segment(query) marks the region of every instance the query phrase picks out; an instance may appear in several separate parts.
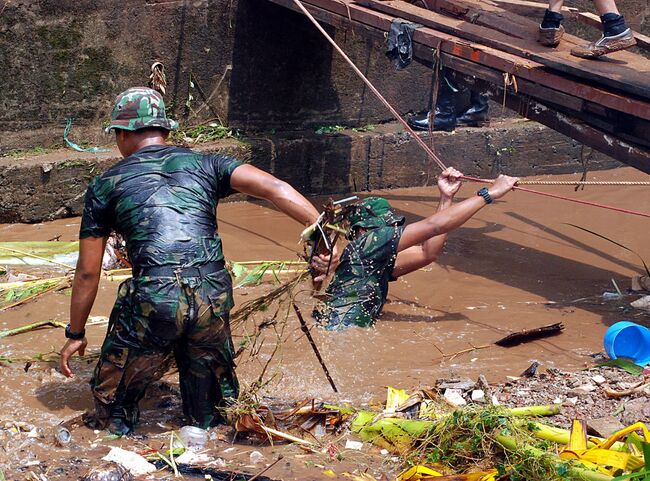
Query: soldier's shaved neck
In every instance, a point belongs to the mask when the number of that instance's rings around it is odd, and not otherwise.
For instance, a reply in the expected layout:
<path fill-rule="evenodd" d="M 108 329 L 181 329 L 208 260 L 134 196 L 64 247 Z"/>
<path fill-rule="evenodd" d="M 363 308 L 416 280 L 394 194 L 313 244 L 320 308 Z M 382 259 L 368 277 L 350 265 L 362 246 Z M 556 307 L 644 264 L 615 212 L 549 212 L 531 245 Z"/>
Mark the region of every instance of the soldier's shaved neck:
<path fill-rule="evenodd" d="M 129 131 L 121 129 L 115 129 L 117 146 L 122 156 L 126 158 L 141 149 L 151 145 L 166 145 L 169 132 L 161 128 L 146 128 L 133 131 Z"/>

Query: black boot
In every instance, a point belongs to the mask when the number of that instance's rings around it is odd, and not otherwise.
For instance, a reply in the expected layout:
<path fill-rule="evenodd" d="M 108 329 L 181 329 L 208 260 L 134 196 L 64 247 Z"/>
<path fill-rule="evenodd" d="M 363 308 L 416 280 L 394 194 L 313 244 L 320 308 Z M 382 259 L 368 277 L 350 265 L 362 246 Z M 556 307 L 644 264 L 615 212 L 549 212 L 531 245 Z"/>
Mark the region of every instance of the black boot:
<path fill-rule="evenodd" d="M 434 118 L 433 130 L 452 131 L 456 128 L 456 114 L 454 96 L 454 92 L 448 84 L 446 80 L 442 78 L 438 95 Z M 410 126 L 415 129 L 429 131 L 429 113 L 422 114 L 410 117 L 407 121 Z"/>
<path fill-rule="evenodd" d="M 489 124 L 489 112 L 488 97 L 486 93 L 479 92 L 473 89 L 470 95 L 470 107 L 462 115 L 457 118 L 457 122 L 462 125 L 466 126 L 481 127 Z"/>

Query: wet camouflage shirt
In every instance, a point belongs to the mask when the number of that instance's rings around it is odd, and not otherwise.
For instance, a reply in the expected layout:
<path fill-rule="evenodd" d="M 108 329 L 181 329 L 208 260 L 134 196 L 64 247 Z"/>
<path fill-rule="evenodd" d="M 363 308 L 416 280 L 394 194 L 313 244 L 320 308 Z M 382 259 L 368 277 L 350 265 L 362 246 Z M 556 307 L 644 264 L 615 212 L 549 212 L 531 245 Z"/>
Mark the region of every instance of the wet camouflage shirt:
<path fill-rule="evenodd" d="M 91 181 L 86 194 L 80 233 L 80 238 L 91 237 L 106 237 L 114 230 L 122 235 L 126 240 L 129 258 L 134 267 L 169 265 L 197 266 L 223 259 L 221 241 L 217 233 L 216 210 L 219 199 L 231 194 L 230 175 L 242 163 L 232 158 L 221 155 L 205 155 L 183 148 L 164 145 L 147 146 L 121 161 Z"/>
<path fill-rule="evenodd" d="M 368 327 L 374 324 L 382 309 L 388 293 L 388 288 L 397 255 L 398 244 L 404 228 L 400 226 L 386 226 L 370 230 L 352 241 L 345 248 L 333 279 L 326 291 L 327 299 L 314 314 L 317 320 L 323 323 L 328 330 L 340 329 L 350 326 Z"/>

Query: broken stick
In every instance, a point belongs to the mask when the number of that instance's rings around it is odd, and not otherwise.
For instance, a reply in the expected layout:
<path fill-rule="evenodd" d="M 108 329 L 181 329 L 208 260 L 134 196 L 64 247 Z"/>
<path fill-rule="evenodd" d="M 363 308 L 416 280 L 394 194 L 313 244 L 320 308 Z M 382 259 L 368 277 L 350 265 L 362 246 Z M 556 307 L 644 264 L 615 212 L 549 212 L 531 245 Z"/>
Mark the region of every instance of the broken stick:
<path fill-rule="evenodd" d="M 298 307 L 295 303 L 292 303 L 294 309 L 301 325 L 301 329 L 307 338 L 322 368 L 334 392 L 338 394 L 338 390 L 331 376 L 327 367 L 324 362 L 306 323 Z"/>
<path fill-rule="evenodd" d="M 516 332 L 509 335 L 493 343 L 502 347 L 510 347 L 538 339 L 553 336 L 559 334 L 563 331 L 564 327 L 562 323 L 557 323 L 555 324 L 549 325 L 538 328 Z"/>

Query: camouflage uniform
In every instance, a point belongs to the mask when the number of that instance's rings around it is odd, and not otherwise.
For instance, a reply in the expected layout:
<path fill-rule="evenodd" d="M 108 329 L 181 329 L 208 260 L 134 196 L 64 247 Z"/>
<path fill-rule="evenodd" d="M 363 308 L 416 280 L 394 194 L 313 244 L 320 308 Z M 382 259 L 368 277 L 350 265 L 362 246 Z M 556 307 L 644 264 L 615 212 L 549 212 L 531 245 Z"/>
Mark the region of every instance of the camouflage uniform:
<path fill-rule="evenodd" d="M 315 319 L 323 324 L 326 329 L 331 330 L 343 329 L 350 326 L 371 327 L 381 312 L 388 293 L 388 283 L 392 278 L 392 273 L 396 258 L 399 241 L 403 231 L 404 218 L 393 213 L 388 202 L 382 198 L 371 197 L 361 201 L 348 217 L 350 224 L 351 240 L 342 253 L 340 263 L 333 278 L 326 291 L 327 298 L 314 312 Z M 355 237 L 356 229 L 363 229 L 367 231 Z"/>
<path fill-rule="evenodd" d="M 96 406 L 95 416 L 88 421 L 99 429 L 117 420 L 129 430 L 138 420 L 138 404 L 149 384 L 163 373 L 173 355 L 178 367 L 184 412 L 192 423 L 205 428 L 222 420 L 215 407 L 225 398 L 238 396 L 238 385 L 234 370 L 233 348 L 228 317 L 233 304 L 231 277 L 223 267 L 223 254 L 216 223 L 216 209 L 219 199 L 231 193 L 230 176 L 241 163 L 227 156 L 199 154 L 187 149 L 164 145 L 152 145 L 139 150 L 91 181 L 86 194 L 80 237 L 107 237 L 113 230 L 123 235 L 135 276 L 121 284 L 110 318 L 109 328 L 91 384 Z M 138 108 L 138 114 L 147 114 L 148 99 L 133 97 L 127 92 L 118 98 L 111 128 L 130 129 L 129 122 L 119 120 L 119 115 L 131 108 Z M 158 117 L 145 115 L 144 125 L 172 128 Z M 189 274 L 172 274 L 179 267 Z M 158 106 L 165 110 L 159 98 Z"/>

